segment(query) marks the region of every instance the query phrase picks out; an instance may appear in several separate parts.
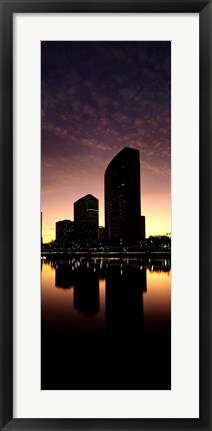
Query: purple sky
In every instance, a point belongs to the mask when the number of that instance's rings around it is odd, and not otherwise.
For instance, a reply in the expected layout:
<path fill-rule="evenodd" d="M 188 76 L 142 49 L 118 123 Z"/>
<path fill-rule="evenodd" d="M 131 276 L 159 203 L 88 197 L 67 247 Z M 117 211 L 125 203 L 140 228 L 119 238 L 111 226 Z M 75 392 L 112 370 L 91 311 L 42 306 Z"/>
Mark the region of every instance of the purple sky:
<path fill-rule="evenodd" d="M 42 136 L 41 150 L 42 154 L 42 200 L 43 222 L 43 240 L 48 241 L 55 237 L 55 221 L 67 218 L 73 220 L 73 202 L 89 192 L 100 200 L 99 224 L 104 225 L 104 172 L 111 159 L 125 146 L 139 149 L 141 161 L 141 213 L 146 216 L 147 234 L 164 234 L 171 231 L 170 200 L 171 179 L 170 175 L 171 161 L 171 42 L 42 42 L 42 92 Z"/>

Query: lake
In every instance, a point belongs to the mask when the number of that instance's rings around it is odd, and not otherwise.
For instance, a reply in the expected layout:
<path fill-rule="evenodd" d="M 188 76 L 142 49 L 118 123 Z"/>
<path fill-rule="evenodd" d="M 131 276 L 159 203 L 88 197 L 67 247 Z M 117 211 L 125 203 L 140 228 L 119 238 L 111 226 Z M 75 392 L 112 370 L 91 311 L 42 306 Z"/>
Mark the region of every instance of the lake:
<path fill-rule="evenodd" d="M 41 280 L 42 284 L 41 319 L 41 389 L 83 389 L 115 389 L 134 389 L 171 390 L 171 261 L 166 259 L 96 258 L 89 259 L 73 257 L 69 260 L 42 260 Z"/>

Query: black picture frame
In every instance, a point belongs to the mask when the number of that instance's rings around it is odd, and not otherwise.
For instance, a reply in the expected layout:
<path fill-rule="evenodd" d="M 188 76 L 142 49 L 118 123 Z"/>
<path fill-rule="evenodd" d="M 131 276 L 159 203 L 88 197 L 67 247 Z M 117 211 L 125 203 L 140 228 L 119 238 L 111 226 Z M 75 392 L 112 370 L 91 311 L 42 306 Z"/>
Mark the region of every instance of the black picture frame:
<path fill-rule="evenodd" d="M 29 430 L 96 429 L 113 430 L 118 429 L 165 430 L 212 430 L 212 380 L 211 365 L 212 341 L 211 337 L 212 331 L 212 306 L 210 261 L 212 248 L 211 227 L 211 204 L 212 152 L 210 146 L 212 139 L 212 34 L 212 0 L 156 0 L 118 1 L 44 0 L 24 0 L 0 0 L 0 16 L 1 44 L 0 67 L 1 79 L 0 128 L 1 132 L 0 149 L 1 178 L 0 183 L 0 299 L 1 308 L 0 331 L 1 350 L 0 377 L 0 388 L 1 430 Z M 13 94 L 13 63 L 12 59 L 13 45 L 13 13 L 32 13 L 101 12 L 105 13 L 109 12 L 188 13 L 199 13 L 200 23 L 200 164 L 200 310 L 200 419 L 194 419 L 32 419 L 13 419 L 13 274 L 12 270 L 13 260 L 13 116 L 12 98 Z"/>

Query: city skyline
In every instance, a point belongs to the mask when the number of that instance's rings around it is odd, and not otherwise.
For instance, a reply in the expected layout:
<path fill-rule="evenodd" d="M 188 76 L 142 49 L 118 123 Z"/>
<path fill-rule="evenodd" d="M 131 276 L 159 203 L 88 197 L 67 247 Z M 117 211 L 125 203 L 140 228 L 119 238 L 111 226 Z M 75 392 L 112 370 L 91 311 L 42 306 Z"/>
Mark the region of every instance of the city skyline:
<path fill-rule="evenodd" d="M 99 226 L 105 226 L 104 215 L 104 173 L 107 166 L 116 154 L 125 146 L 140 150 L 141 181 L 141 198 L 142 212 L 146 217 L 146 236 L 171 233 L 171 177 L 170 173 L 171 161 L 171 42 L 42 42 L 42 113 L 42 158 L 42 208 L 43 242 L 45 243 L 55 239 L 55 221 L 67 219 L 73 220 L 73 203 L 83 196 L 91 194 L 99 199 Z"/>

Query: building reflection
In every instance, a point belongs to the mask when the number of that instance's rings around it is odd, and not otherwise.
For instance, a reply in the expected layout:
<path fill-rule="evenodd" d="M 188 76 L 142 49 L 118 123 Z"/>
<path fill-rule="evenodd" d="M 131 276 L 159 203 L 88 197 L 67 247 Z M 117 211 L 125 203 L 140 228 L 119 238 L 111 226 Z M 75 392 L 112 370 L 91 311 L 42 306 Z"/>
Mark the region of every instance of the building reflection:
<path fill-rule="evenodd" d="M 82 267 L 75 266 L 76 268 L 66 262 L 61 264 L 55 264 L 55 287 L 62 288 L 66 289 L 72 287 L 74 288 L 74 308 L 87 317 L 91 317 L 95 315 L 99 310 L 99 279 L 98 274 L 93 272 L 92 268 Z"/>
<path fill-rule="evenodd" d="M 59 288 L 62 288 L 67 289 L 72 287 L 73 285 L 73 280 L 71 266 L 67 263 L 63 263 L 59 264 L 56 264 L 55 267 L 55 286 Z"/>
<path fill-rule="evenodd" d="M 117 344 L 131 345 L 140 341 L 143 334 L 143 330 L 144 322 L 143 318 L 144 314 L 143 309 L 143 292 L 147 291 L 146 276 L 146 269 L 142 269 L 131 267 L 123 267 L 121 265 L 109 269 L 106 273 L 106 335 L 109 340 Z"/>
<path fill-rule="evenodd" d="M 99 282 L 100 274 L 106 281 L 105 317 L 106 323 L 106 336 L 111 339 L 116 340 L 136 340 L 143 334 L 143 293 L 147 291 L 146 268 L 139 266 L 122 265 L 120 262 L 115 265 L 100 266 L 94 269 L 94 266 L 87 263 L 81 266 L 77 264 L 74 266 L 67 263 L 58 263 L 54 265 L 55 269 L 55 287 L 67 289 L 73 287 L 74 289 L 74 308 L 87 317 L 91 317 L 100 311 Z"/>
<path fill-rule="evenodd" d="M 94 316 L 99 310 L 99 279 L 98 274 L 93 272 L 91 268 L 81 268 L 76 271 L 74 271 L 75 275 L 74 288 L 74 308 L 80 312 L 88 317 Z"/>
<path fill-rule="evenodd" d="M 68 263 L 51 261 L 45 288 L 49 290 L 49 274 L 55 270 L 56 274 L 55 281 L 57 288 L 74 288 L 68 295 L 61 289 L 55 292 L 55 306 L 50 305 L 42 308 L 42 313 L 46 312 L 47 325 L 43 313 L 42 327 L 42 347 L 43 387 L 55 389 L 96 389 L 141 390 L 170 389 L 171 363 L 171 350 L 170 319 L 165 316 L 164 324 L 156 331 L 148 332 L 148 319 L 152 321 L 153 325 L 158 324 L 154 317 L 155 309 L 160 308 L 166 299 L 163 295 L 158 300 L 158 304 L 154 302 L 153 308 L 145 309 L 145 321 L 144 317 L 144 295 L 147 290 L 147 283 L 152 276 L 150 268 L 146 269 L 144 262 L 125 259 L 82 259 L 74 257 Z M 160 275 L 156 273 L 152 281 L 159 279 Z M 43 300 L 49 301 L 49 295 L 44 295 Z M 156 263 L 150 262 L 153 272 Z M 151 295 L 151 283 L 147 295 Z M 166 286 L 170 285 L 169 281 L 166 276 Z M 170 309 L 166 308 L 166 312 L 170 314 Z M 98 371 L 102 364 L 102 373 Z M 75 373 L 70 372 L 70 364 L 72 369 Z M 43 271 L 46 266 L 45 261 Z"/>

